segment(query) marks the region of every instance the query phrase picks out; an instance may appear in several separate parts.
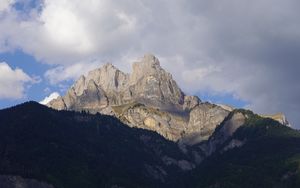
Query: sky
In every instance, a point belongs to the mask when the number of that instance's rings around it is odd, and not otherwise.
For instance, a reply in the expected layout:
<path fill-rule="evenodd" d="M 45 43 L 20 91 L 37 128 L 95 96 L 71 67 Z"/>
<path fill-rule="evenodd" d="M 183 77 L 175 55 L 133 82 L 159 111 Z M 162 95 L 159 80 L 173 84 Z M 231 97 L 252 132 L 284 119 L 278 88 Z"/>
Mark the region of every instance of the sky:
<path fill-rule="evenodd" d="M 147 53 L 152 53 L 158 57 L 163 68 L 172 73 L 174 78 L 185 93 L 192 95 L 198 95 L 202 100 L 227 104 L 240 108 L 246 108 L 262 114 L 270 114 L 280 112 L 284 113 L 295 128 L 300 128 L 300 59 L 300 1 L 296 0 L 174 0 L 123 0 L 117 1 L 99 0 L 0 0 L 0 109 L 8 107 L 29 100 L 41 101 L 49 96 L 64 95 L 67 90 L 79 76 L 108 62 L 112 63 L 117 67 L 126 72 L 130 72 L 132 62 Z"/>

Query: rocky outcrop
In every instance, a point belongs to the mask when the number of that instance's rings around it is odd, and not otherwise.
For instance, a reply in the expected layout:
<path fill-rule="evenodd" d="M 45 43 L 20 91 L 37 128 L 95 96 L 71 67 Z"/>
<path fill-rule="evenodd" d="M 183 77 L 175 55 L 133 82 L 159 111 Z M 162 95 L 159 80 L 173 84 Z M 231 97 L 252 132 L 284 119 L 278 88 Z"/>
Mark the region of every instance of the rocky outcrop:
<path fill-rule="evenodd" d="M 196 96 L 187 96 L 180 89 L 170 73 L 166 72 L 160 65 L 159 60 L 151 54 L 147 54 L 137 62 L 133 63 L 133 69 L 131 74 L 124 73 L 111 64 L 107 64 L 100 68 L 89 72 L 87 76 L 81 76 L 73 86 L 72 86 L 64 97 L 60 97 L 48 103 L 47 106 L 60 110 L 71 110 L 80 111 L 84 110 L 93 113 L 97 112 L 116 116 L 131 127 L 137 127 L 155 131 L 162 135 L 167 139 L 175 141 L 181 140 L 189 144 L 194 144 L 208 139 L 215 129 L 225 118 L 229 114 L 229 110 L 213 104 L 204 103 Z"/>
<path fill-rule="evenodd" d="M 234 112 L 231 117 L 227 120 L 224 121 L 222 126 L 220 127 L 218 131 L 216 131 L 212 137 L 211 137 L 206 145 L 208 148 L 202 150 L 206 152 L 206 155 L 210 155 L 217 150 L 217 147 L 220 146 L 232 136 L 238 128 L 242 126 L 245 122 L 247 117 L 242 113 L 240 112 Z M 235 140 L 234 143 L 229 143 L 229 145 L 225 147 L 227 150 L 231 147 L 243 145 L 241 143 L 243 142 Z M 242 142 L 240 143 L 238 143 L 238 142 Z"/>
<path fill-rule="evenodd" d="M 277 121 L 282 124 L 287 126 L 291 127 L 291 126 L 285 115 L 282 113 L 276 113 L 278 114 L 268 115 L 259 115 L 262 117 L 266 118 L 270 118 L 276 121 Z"/>
<path fill-rule="evenodd" d="M 0 187 L 3 188 L 54 188 L 53 186 L 44 182 L 39 181 L 32 179 L 23 178 L 19 176 L 1 175 L 0 176 Z"/>
<path fill-rule="evenodd" d="M 230 106 L 231 105 L 221 104 L 216 104 L 226 110 L 231 112 L 232 111 L 234 110 L 234 107 Z"/>
<path fill-rule="evenodd" d="M 194 157 L 194 161 L 196 164 L 200 164 L 203 160 L 210 156 L 214 153 L 218 151 L 221 153 L 225 152 L 236 147 L 240 147 L 243 146 L 246 141 L 247 140 L 241 140 L 235 139 L 232 137 L 234 134 L 238 129 L 239 128 L 245 124 L 246 120 L 248 117 L 241 112 L 236 111 L 232 111 L 223 121 L 220 126 L 215 129 L 215 130 L 209 138 L 209 139 L 202 142 L 194 142 L 196 143 L 200 143 L 193 146 L 192 151 L 193 149 L 192 154 Z M 182 144 L 183 143 L 179 142 L 179 145 L 182 150 L 182 151 L 187 152 L 186 146 L 185 144 L 186 142 Z"/>
<path fill-rule="evenodd" d="M 229 113 L 228 111 L 216 105 L 215 105 L 208 103 L 200 103 L 202 104 L 195 106 L 190 112 L 189 117 L 188 127 L 189 127 L 186 131 L 187 135 L 183 138 L 185 143 L 189 143 L 191 145 L 198 143 L 204 140 L 207 140 L 213 133 L 217 126 L 221 124 L 224 119 Z"/>

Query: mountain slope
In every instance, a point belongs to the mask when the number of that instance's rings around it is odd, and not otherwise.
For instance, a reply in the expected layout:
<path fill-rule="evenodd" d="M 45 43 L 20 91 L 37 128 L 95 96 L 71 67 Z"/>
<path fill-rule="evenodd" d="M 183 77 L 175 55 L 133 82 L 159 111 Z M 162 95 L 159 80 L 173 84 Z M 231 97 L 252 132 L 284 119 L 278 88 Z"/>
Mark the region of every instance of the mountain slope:
<path fill-rule="evenodd" d="M 167 140 L 155 133 L 140 129 L 130 128 L 113 117 L 98 114 L 94 115 L 83 113 L 53 110 L 34 102 L 30 102 L 18 106 L 0 111 L 0 174 L 5 175 L 20 175 L 27 178 L 32 178 L 48 182 L 57 188 L 83 188 L 122 186 L 127 187 L 153 187 L 162 185 L 166 186 L 171 182 L 169 178 L 176 177 L 182 173 L 182 169 L 188 169 L 192 167 L 187 158 L 178 148 L 176 144 Z"/>
<path fill-rule="evenodd" d="M 232 135 L 227 137 L 223 142 L 216 143 L 215 139 L 219 136 L 223 129 L 226 124 L 224 122 L 207 143 L 210 145 L 215 144 L 214 148 L 216 152 L 206 159 L 194 170 L 188 176 L 186 182 L 189 182 L 189 187 L 199 187 L 203 188 L 207 187 L 222 188 L 230 187 L 228 188 L 243 187 L 247 188 L 260 187 L 270 187 L 285 188 L 300 187 L 300 132 L 283 125 L 276 121 L 256 115 L 249 111 L 241 110 L 236 110 L 229 115 L 234 117 L 234 114 L 242 114 L 247 117 L 244 122 Z M 204 143 L 194 147 L 201 147 Z"/>
<path fill-rule="evenodd" d="M 58 111 L 46 107 L 34 102 L 30 102 L 0 111 L 0 182 L 1 188 L 10 188 L 19 183 L 25 186 L 35 185 L 44 188 L 53 187 L 58 188 L 131 187 L 250 187 L 276 187 L 280 188 L 300 186 L 300 133 L 271 119 L 261 117 L 249 111 L 241 110 L 233 110 L 216 130 L 208 140 L 191 146 L 185 145 L 185 149 L 180 150 L 176 143 L 167 140 L 155 132 L 128 127 L 112 116 L 87 114 L 86 112 Z"/>

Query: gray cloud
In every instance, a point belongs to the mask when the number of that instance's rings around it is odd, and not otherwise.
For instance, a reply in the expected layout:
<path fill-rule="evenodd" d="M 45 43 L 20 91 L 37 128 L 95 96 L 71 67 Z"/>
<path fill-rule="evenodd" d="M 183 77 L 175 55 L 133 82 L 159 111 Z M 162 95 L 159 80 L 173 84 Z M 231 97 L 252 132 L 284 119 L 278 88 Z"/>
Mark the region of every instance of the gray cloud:
<path fill-rule="evenodd" d="M 171 72 L 182 87 L 189 93 L 195 93 L 207 91 L 219 94 L 229 93 L 241 99 L 250 102 L 248 107 L 260 113 L 267 113 L 284 112 L 295 126 L 300 122 L 300 103 L 298 99 L 300 95 L 299 73 L 300 67 L 300 30 L 299 13 L 300 2 L 296 0 L 256 0 L 250 1 L 226 0 L 191 0 L 187 1 L 177 0 L 172 1 L 162 0 L 151 1 L 125 0 L 116 3 L 107 0 L 99 1 L 88 0 L 83 2 L 78 0 L 46 0 L 40 13 L 34 9 L 30 11 L 27 16 L 20 16 L 19 12 L 10 9 L 0 16 L 0 27 L 9 29 L 0 31 L 0 50 L 4 51 L 16 48 L 20 48 L 44 62 L 51 64 L 58 64 L 59 68 L 49 70 L 47 76 L 56 75 L 57 81 L 73 78 L 80 73 L 72 70 L 79 65 L 88 64 L 87 67 L 93 67 L 96 62 L 103 62 L 110 61 L 127 71 L 131 70 L 129 60 L 136 58 L 147 52 L 151 52 L 157 55 L 161 60 L 162 65 Z M 68 72 L 68 76 L 59 76 L 60 70 L 62 75 Z"/>

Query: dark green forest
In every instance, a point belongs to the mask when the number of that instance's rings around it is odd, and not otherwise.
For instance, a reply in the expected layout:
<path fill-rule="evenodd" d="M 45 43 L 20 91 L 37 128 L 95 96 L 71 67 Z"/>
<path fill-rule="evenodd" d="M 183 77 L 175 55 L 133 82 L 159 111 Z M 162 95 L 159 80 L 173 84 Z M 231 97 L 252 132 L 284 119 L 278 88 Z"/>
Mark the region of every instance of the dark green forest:
<path fill-rule="evenodd" d="M 118 119 L 108 116 L 98 114 L 92 115 L 85 112 L 56 111 L 34 102 L 30 102 L 15 107 L 0 111 L 0 174 L 10 174 L 42 180 L 50 183 L 57 188 L 87 188 L 110 187 L 114 185 L 118 185 L 126 187 L 154 187 L 168 184 L 168 177 L 180 173 L 177 166 L 167 166 L 162 163 L 161 157 L 166 155 L 176 159 L 182 159 L 187 158 L 180 151 L 175 143 L 165 140 L 164 138 L 153 132 L 132 128 L 122 124 Z M 164 171 L 168 172 L 169 176 L 160 175 Z M 157 174 L 157 177 L 152 175 L 151 171 Z"/>
<path fill-rule="evenodd" d="M 57 111 L 46 107 L 34 102 L 30 102 L 0 111 L 0 174 L 19 175 L 26 178 L 32 178 L 48 182 L 58 188 L 93 188 L 118 186 L 123 187 L 194 187 L 227 188 L 243 187 L 247 188 L 258 187 L 266 187 L 285 188 L 300 187 L 300 133 L 273 120 L 260 117 L 249 111 L 238 110 L 249 117 L 245 124 L 236 131 L 231 139 L 246 140 L 245 145 L 225 152 L 218 151 L 204 161 L 192 171 L 183 171 L 177 166 L 164 163 L 162 158 L 166 156 L 176 160 L 193 161 L 192 152 L 195 146 L 187 148 L 191 150 L 186 155 L 180 150 L 176 143 L 167 140 L 154 132 L 128 127 L 114 117 L 98 114 L 93 115 L 86 112 Z"/>

